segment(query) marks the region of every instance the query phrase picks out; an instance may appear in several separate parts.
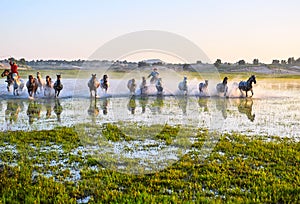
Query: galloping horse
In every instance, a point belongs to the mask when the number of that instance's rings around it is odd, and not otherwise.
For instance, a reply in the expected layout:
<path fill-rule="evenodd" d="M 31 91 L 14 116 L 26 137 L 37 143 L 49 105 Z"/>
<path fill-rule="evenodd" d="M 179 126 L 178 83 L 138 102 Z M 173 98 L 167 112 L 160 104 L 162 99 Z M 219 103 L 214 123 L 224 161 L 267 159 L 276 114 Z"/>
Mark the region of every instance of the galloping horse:
<path fill-rule="evenodd" d="M 223 81 L 222 83 L 218 83 L 216 87 L 216 89 L 218 93 L 223 93 L 224 91 L 224 95 L 225 97 L 228 91 L 227 80 L 228 82 L 228 77 L 224 77 Z"/>
<path fill-rule="evenodd" d="M 130 90 L 130 94 L 135 94 L 136 88 L 136 86 L 135 79 L 133 78 L 129 80 L 127 84 L 127 88 Z"/>
<path fill-rule="evenodd" d="M 57 98 L 59 96 L 60 92 L 63 88 L 63 84 L 61 82 L 61 75 L 59 74 L 57 74 L 57 79 L 55 83 L 54 82 L 55 97 Z"/>
<path fill-rule="evenodd" d="M 28 80 L 26 84 L 26 85 L 28 92 L 29 96 L 32 97 L 36 95 L 37 87 L 38 89 L 37 79 L 32 76 L 34 75 L 29 75 Z"/>
<path fill-rule="evenodd" d="M 207 94 L 205 93 L 207 93 L 208 84 L 208 80 L 205 80 L 204 84 L 203 82 L 199 83 L 199 90 L 200 94 L 203 93 Z"/>
<path fill-rule="evenodd" d="M 247 92 L 250 91 L 251 91 L 252 95 L 251 98 L 253 95 L 253 90 L 252 83 L 256 84 L 256 80 L 255 75 L 253 75 L 246 81 L 241 81 L 238 86 L 238 88 L 239 88 L 242 95 L 243 95 L 243 92 L 241 91 L 245 91 L 246 93 L 246 97 L 248 97 L 248 96 Z"/>
<path fill-rule="evenodd" d="M 92 91 L 94 91 L 95 99 L 97 96 L 97 88 L 99 88 L 100 84 L 100 83 L 97 78 L 96 75 L 97 74 L 92 74 L 92 76 L 88 83 L 88 86 L 90 90 L 90 95 L 92 98 Z"/>
<path fill-rule="evenodd" d="M 148 89 L 146 79 L 145 77 L 142 77 L 142 82 L 140 86 L 140 94 L 143 95 L 147 95 L 147 91 Z"/>
<path fill-rule="evenodd" d="M 160 95 L 163 93 L 163 89 L 162 80 L 161 78 L 158 78 L 156 82 L 156 84 L 157 94 Z"/>
<path fill-rule="evenodd" d="M 46 83 L 44 87 L 44 96 L 50 97 L 52 94 L 51 94 L 53 86 L 53 84 L 50 76 L 46 76 Z"/>
<path fill-rule="evenodd" d="M 178 85 L 179 90 L 183 92 L 185 96 L 186 94 L 187 96 L 188 90 L 187 81 L 187 77 L 185 76 L 183 80 L 184 81 L 181 81 Z"/>
<path fill-rule="evenodd" d="M 37 79 L 38 89 L 39 87 L 41 94 L 45 85 L 45 82 L 40 73 L 41 72 L 37 72 Z"/>
<path fill-rule="evenodd" d="M 23 90 L 24 86 L 24 82 L 18 75 L 14 80 L 14 87 L 13 94 L 15 95 L 19 95 L 19 92 Z"/>
<path fill-rule="evenodd" d="M 10 87 L 13 83 L 14 81 L 12 77 L 12 73 L 7 69 L 6 69 L 2 72 L 1 77 L 2 77 L 6 76 L 7 78 L 5 82 L 7 82 L 7 90 L 10 91 Z"/>
<path fill-rule="evenodd" d="M 104 75 L 102 76 L 104 77 L 100 80 L 100 84 L 101 88 L 105 91 L 106 94 L 107 92 L 107 90 L 109 86 L 108 77 L 106 74 Z"/>

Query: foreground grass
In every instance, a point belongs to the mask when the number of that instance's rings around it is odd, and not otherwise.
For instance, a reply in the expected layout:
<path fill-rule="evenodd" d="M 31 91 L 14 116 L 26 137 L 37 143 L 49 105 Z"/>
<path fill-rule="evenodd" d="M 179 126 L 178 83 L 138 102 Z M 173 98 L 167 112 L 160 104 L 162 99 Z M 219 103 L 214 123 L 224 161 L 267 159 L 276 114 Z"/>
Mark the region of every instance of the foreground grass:
<path fill-rule="evenodd" d="M 203 156 L 200 151 L 204 142 L 209 136 L 207 131 L 198 131 L 197 139 L 193 145 L 195 151 L 184 156 L 176 163 L 162 171 L 151 174 L 136 175 L 119 173 L 102 167 L 100 163 L 95 162 L 87 155 L 75 154 L 58 155 L 50 150 L 44 154 L 41 150 L 36 157 L 29 157 L 36 154 L 37 149 L 32 149 L 33 144 L 35 147 L 59 145 L 66 153 L 81 146 L 78 134 L 71 128 L 60 128 L 50 131 L 16 132 L 0 133 L 0 146 L 10 145 L 15 146 L 19 154 L 6 152 L 0 154 L 0 161 L 10 162 L 10 160 L 17 161 L 17 165 L 0 165 L 0 203 L 75 203 L 86 197 L 91 202 L 101 203 L 105 202 L 122 203 L 167 203 L 198 202 L 214 202 L 221 203 L 225 202 L 246 203 L 258 202 L 263 203 L 300 203 L 300 143 L 290 139 L 255 137 L 251 137 L 235 134 L 225 134 L 221 136 L 219 141 L 210 155 Z M 33 177 L 33 172 L 40 170 L 33 164 L 45 158 L 49 162 L 56 158 L 61 159 L 66 158 L 78 162 L 81 169 L 80 174 L 81 178 L 77 181 L 56 179 L 39 175 Z M 155 138 L 159 140 L 169 140 L 177 135 L 176 130 L 169 126 Z M 60 169 L 59 178 L 67 178 L 69 173 L 68 169 Z M 111 134 L 115 127 L 105 126 L 107 129 L 106 134 Z M 110 141 L 117 142 L 119 137 L 113 136 Z M 50 164 L 44 163 L 44 168 L 51 168 Z M 97 168 L 88 168 L 92 166 Z"/>

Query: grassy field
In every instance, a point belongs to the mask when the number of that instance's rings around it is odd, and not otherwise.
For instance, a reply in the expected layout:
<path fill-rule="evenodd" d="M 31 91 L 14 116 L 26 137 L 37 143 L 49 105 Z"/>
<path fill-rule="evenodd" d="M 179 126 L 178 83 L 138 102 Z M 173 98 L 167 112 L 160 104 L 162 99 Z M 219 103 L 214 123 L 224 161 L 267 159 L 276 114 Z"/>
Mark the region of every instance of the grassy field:
<path fill-rule="evenodd" d="M 185 155 L 177 162 L 165 169 L 151 174 L 125 174 L 114 171 L 102 165 L 101 158 L 95 158 L 83 151 L 81 138 L 73 128 L 60 128 L 49 131 L 15 132 L 0 133 L 0 159 L 1 163 L 0 168 L 0 203 L 73 203 L 80 202 L 85 199 L 92 203 L 185 203 L 190 202 L 203 203 L 257 203 L 300 203 L 300 143 L 291 139 L 284 139 L 276 137 L 249 137 L 237 134 L 226 134 L 220 135 L 219 140 L 212 153 L 204 157 L 197 151 L 191 152 Z M 125 135 L 116 130 L 112 124 L 106 124 L 103 128 L 107 140 L 113 143 L 135 139 Z M 170 140 L 176 138 L 176 127 L 169 127 L 162 133 L 154 137 L 159 141 L 168 145 Z M 196 139 L 192 147 L 200 150 L 209 136 L 208 131 L 200 129 L 193 130 L 196 134 Z M 73 168 L 80 170 L 80 179 L 69 179 Z M 153 127 L 147 127 L 150 132 Z"/>

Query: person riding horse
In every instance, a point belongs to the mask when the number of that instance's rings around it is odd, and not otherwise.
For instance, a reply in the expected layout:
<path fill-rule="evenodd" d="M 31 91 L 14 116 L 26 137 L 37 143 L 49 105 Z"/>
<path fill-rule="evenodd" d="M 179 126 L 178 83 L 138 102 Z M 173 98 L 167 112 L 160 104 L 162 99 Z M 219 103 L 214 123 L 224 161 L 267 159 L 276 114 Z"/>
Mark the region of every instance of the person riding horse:
<path fill-rule="evenodd" d="M 152 72 L 148 75 L 148 78 L 153 77 L 150 79 L 150 83 L 152 84 L 155 84 L 158 79 L 159 73 L 157 70 L 157 68 L 154 68 Z"/>
<path fill-rule="evenodd" d="M 19 76 L 18 69 L 18 67 L 16 63 L 11 61 L 13 60 L 11 58 L 9 62 L 9 63 L 11 67 L 12 79 L 15 80 L 17 76 L 18 77 Z"/>

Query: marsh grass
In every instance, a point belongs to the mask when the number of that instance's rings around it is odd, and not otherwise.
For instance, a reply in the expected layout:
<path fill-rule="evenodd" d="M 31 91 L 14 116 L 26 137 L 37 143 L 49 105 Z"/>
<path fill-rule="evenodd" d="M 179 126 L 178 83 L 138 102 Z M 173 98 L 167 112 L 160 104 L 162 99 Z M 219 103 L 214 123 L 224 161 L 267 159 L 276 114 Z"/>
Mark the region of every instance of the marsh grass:
<path fill-rule="evenodd" d="M 15 132 L 0 133 L 0 146 L 1 150 L 0 157 L 0 203 L 73 203 L 86 198 L 92 203 L 180 203 L 195 202 L 200 203 L 204 202 L 229 203 L 300 203 L 300 143 L 291 139 L 272 137 L 250 137 L 234 133 L 221 135 L 219 140 L 213 151 L 203 159 L 201 155 L 201 149 L 205 140 L 210 136 L 208 130 L 192 130 L 196 135 L 193 145 L 194 151 L 182 156 L 180 160 L 163 170 L 148 174 L 124 174 L 102 166 L 101 162 L 94 158 L 81 146 L 80 133 L 71 128 L 59 128 L 49 131 Z M 170 143 L 178 138 L 178 127 L 166 126 L 156 139 L 163 142 L 171 138 Z M 80 179 L 69 179 L 75 169 L 79 169 Z M 106 125 L 108 136 L 117 131 L 114 126 Z M 124 136 L 117 137 L 113 136 L 117 140 L 110 140 L 116 143 Z M 48 176 L 42 172 L 50 172 Z M 148 127 L 149 132 L 152 127 Z"/>

